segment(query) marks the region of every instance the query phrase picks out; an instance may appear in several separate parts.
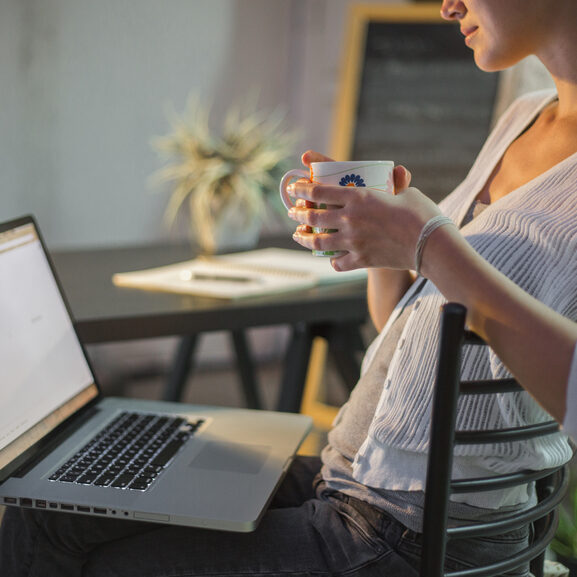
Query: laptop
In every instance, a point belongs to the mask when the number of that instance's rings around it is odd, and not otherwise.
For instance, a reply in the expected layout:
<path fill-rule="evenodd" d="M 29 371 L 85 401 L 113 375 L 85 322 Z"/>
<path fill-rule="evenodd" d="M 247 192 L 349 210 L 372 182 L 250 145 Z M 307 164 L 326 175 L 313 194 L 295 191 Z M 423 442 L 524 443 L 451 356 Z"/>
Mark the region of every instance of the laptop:
<path fill-rule="evenodd" d="M 105 517 L 237 531 L 254 531 L 312 423 L 305 415 L 222 407 L 211 407 L 136 399 L 103 397 L 74 326 L 63 292 L 33 216 L 26 216 L 0 225 L 0 462 L 0 504 Z"/>

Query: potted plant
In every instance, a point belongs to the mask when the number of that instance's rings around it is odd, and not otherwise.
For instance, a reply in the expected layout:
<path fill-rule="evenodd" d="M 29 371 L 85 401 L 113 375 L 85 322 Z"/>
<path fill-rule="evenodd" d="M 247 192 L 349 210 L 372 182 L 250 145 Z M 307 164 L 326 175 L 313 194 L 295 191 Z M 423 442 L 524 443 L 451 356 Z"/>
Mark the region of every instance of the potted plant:
<path fill-rule="evenodd" d="M 278 208 L 278 180 L 287 169 L 296 137 L 285 129 L 283 115 L 269 114 L 249 106 L 248 112 L 236 107 L 230 110 L 223 123 L 221 136 L 211 132 L 208 109 L 195 97 L 190 97 L 183 115 L 172 113 L 169 118 L 173 130 L 168 134 L 153 140 L 153 146 L 167 164 L 155 174 L 155 181 L 172 185 L 170 196 L 165 213 L 165 220 L 171 227 L 183 212 L 187 215 L 192 238 L 204 253 L 210 253 L 230 248 L 231 243 L 236 248 L 247 248 L 257 242 L 267 202 Z"/>

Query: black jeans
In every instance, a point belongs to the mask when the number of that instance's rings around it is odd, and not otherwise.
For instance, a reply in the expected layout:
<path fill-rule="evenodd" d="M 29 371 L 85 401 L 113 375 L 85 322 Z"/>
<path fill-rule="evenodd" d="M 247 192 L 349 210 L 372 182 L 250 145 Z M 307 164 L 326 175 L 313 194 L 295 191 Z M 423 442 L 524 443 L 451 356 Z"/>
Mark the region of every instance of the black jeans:
<path fill-rule="evenodd" d="M 409 530 L 385 513 L 363 502 L 339 493 L 328 492 L 318 477 L 321 462 L 316 458 L 298 458 L 258 528 L 253 533 L 233 533 L 23 509 L 8 509 L 0 533 L 0 576 L 5 577 L 158 577 L 262 575 L 268 577 L 350 575 L 365 577 L 380 576 L 417 577 L 421 536 Z M 461 551 L 449 552 L 453 568 L 467 567 L 478 558 L 486 560 L 488 555 L 496 555 L 503 544 L 467 543 Z"/>

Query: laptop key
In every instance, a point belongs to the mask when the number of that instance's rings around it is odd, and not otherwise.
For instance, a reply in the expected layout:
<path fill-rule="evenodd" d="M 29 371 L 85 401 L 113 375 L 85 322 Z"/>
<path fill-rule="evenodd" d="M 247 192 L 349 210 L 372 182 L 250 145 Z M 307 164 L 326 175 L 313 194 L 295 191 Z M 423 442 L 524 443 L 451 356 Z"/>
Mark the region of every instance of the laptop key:
<path fill-rule="evenodd" d="M 151 465 L 156 466 L 164 467 L 173 457 L 178 451 L 186 441 L 186 439 L 182 440 L 178 439 L 172 441 L 155 457 L 151 461 Z"/>
<path fill-rule="evenodd" d="M 133 475 L 127 474 L 121 474 L 111 485 L 112 487 L 119 488 L 124 488 L 128 486 L 133 480 L 134 479 Z"/>
<path fill-rule="evenodd" d="M 79 477 L 76 482 L 80 484 L 91 484 L 95 481 L 98 476 L 98 473 L 94 472 L 89 472 Z"/>
<path fill-rule="evenodd" d="M 152 483 L 154 479 L 153 478 L 145 477 L 138 477 L 131 483 L 129 487 L 130 489 L 143 490 L 147 488 Z"/>
<path fill-rule="evenodd" d="M 102 487 L 110 485 L 110 483 L 114 480 L 115 476 L 113 475 L 107 474 L 103 474 L 94 481 L 94 485 L 97 486 L 102 486 Z"/>
<path fill-rule="evenodd" d="M 58 480 L 62 482 L 72 483 L 75 482 L 78 477 L 78 475 L 72 474 L 65 474 L 58 479 Z"/>

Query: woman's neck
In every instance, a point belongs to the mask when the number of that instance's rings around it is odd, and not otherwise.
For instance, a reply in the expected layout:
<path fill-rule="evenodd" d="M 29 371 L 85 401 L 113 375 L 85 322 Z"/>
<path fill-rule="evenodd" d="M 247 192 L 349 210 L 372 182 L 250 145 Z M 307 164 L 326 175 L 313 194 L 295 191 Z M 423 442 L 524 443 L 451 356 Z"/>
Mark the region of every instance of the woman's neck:
<path fill-rule="evenodd" d="M 554 78 L 558 96 L 558 103 L 548 111 L 551 114 L 550 121 L 554 123 L 559 122 L 577 122 L 577 80 L 574 82 L 570 80 L 562 79 L 555 77 Z M 577 55 L 574 65 L 577 73 Z"/>

